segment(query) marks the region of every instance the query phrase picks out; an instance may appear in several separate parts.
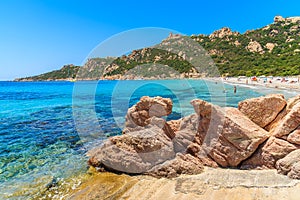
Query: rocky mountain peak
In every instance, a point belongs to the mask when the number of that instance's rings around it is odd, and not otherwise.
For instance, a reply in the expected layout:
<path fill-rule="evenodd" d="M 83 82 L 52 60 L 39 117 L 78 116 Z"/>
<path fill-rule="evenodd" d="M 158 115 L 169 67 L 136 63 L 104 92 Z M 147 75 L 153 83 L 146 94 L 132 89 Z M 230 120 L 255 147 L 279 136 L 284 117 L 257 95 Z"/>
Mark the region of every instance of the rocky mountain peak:
<path fill-rule="evenodd" d="M 300 22 L 300 17 L 291 17 L 285 18 L 281 16 L 275 16 L 274 19 L 274 23 L 284 22 L 287 23 L 296 23 Z"/>
<path fill-rule="evenodd" d="M 219 30 L 213 32 L 209 37 L 210 39 L 217 38 L 223 38 L 227 36 L 238 35 L 240 34 L 237 32 L 233 32 L 230 28 L 226 27 L 224 27 Z"/>

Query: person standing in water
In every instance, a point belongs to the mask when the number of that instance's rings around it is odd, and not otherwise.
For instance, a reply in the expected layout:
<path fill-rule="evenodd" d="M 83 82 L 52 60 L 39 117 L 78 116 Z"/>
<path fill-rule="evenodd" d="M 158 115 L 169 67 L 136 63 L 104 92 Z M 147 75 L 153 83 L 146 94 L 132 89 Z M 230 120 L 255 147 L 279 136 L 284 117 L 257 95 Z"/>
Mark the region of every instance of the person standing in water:
<path fill-rule="evenodd" d="M 238 92 L 237 91 L 237 87 L 235 85 L 234 87 L 234 93 Z"/>

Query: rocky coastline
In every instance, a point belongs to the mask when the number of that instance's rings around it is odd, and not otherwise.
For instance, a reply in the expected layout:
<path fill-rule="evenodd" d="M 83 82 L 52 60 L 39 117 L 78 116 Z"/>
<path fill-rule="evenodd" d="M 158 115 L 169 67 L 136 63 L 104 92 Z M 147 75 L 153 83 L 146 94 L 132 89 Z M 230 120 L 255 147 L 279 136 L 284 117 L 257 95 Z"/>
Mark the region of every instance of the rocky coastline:
<path fill-rule="evenodd" d="M 178 120 L 166 121 L 164 117 L 169 115 L 172 111 L 172 103 L 171 99 L 159 97 L 142 97 L 139 102 L 127 111 L 125 127 L 122 135 L 109 138 L 103 145 L 92 150 L 88 153 L 89 159 L 88 164 L 101 172 L 106 171 L 131 174 L 140 174 L 158 177 L 174 178 L 182 174 L 194 175 L 203 173 L 204 167 L 237 169 L 251 171 L 250 169 L 276 169 L 278 173 L 294 179 L 300 179 L 300 95 L 287 100 L 279 93 L 262 97 L 244 100 L 238 104 L 238 108 L 227 107 L 223 108 L 199 99 L 190 101 L 196 113 Z"/>

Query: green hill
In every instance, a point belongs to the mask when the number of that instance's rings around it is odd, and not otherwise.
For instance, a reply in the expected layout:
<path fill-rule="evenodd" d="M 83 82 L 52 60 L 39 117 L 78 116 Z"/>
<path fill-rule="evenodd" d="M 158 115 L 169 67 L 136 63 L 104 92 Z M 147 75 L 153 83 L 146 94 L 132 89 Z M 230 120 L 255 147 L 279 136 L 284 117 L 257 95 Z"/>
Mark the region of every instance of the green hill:
<path fill-rule="evenodd" d="M 80 66 L 75 66 L 71 64 L 72 65 L 64 65 L 61 69 L 52 71 L 50 72 L 35 76 L 28 77 L 15 79 L 15 81 L 43 81 L 62 80 L 75 79 Z"/>
<path fill-rule="evenodd" d="M 245 34 L 233 33 L 228 27 L 215 32 L 209 36 L 201 35 L 191 37 L 199 42 L 211 55 L 221 74 L 227 74 L 230 76 L 235 76 L 244 75 L 248 76 L 257 75 L 271 75 L 275 76 L 300 75 L 300 18 L 289 18 L 285 19 L 280 17 L 275 17 L 274 23 L 263 28 L 251 31 L 247 31 Z"/>
<path fill-rule="evenodd" d="M 230 28 L 223 28 L 214 32 L 210 35 L 199 35 L 185 36 L 171 35 L 161 43 L 156 46 L 132 51 L 129 55 L 116 58 L 90 58 L 85 65 L 81 67 L 71 65 L 65 66 L 62 69 L 36 76 L 18 79 L 18 81 L 31 80 L 53 80 L 73 78 L 80 80 L 115 79 L 131 79 L 139 77 L 165 78 L 169 77 L 174 78 L 212 76 L 226 75 L 227 76 L 257 76 L 261 75 L 284 76 L 300 75 L 300 17 L 283 18 L 279 16 L 276 16 L 273 23 L 260 29 L 248 31 L 243 34 L 231 31 Z M 193 49 L 193 46 L 186 46 L 185 41 L 189 39 L 203 47 L 207 51 L 201 50 L 190 52 L 181 52 L 180 49 Z M 165 45 L 171 43 L 171 48 Z M 217 66 L 217 72 L 213 66 Z M 187 54 L 195 55 L 191 57 Z"/>

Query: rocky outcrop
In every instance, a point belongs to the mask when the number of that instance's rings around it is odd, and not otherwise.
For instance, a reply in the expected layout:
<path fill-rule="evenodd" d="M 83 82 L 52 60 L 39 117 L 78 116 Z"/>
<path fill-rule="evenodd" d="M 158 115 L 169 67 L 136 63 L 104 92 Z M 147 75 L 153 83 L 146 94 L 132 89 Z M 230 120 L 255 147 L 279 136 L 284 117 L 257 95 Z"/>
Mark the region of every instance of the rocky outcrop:
<path fill-rule="evenodd" d="M 300 95 L 286 101 L 283 96 L 279 94 L 245 100 L 239 103 L 238 109 L 230 107 L 222 108 L 205 101 L 197 99 L 191 101 L 195 113 L 177 120 L 167 121 L 161 117 L 169 115 L 172 111 L 172 100 L 159 97 L 142 97 L 139 102 L 127 111 L 125 127 L 122 135 L 109 138 L 103 145 L 90 152 L 89 164 L 95 167 L 100 171 L 106 170 L 136 174 L 146 174 L 158 177 L 174 177 L 180 174 L 197 174 L 202 172 L 203 166 L 216 167 L 232 167 L 244 169 L 277 169 L 279 173 L 287 174 L 293 178 L 300 178 L 300 165 L 298 153 L 300 146 Z"/>
<path fill-rule="evenodd" d="M 297 129 L 290 134 L 288 135 L 287 140 L 289 142 L 295 144 L 300 145 L 300 125 Z"/>
<path fill-rule="evenodd" d="M 194 107 L 196 112 L 201 118 L 199 125 L 200 141 L 203 141 L 202 146 L 203 144 L 205 150 L 213 160 L 223 167 L 235 167 L 254 153 L 258 146 L 268 138 L 268 133 L 250 120 L 238 110 L 235 108 L 227 108 L 223 109 L 217 106 L 215 106 L 202 100 L 194 100 L 191 102 Z"/>
<path fill-rule="evenodd" d="M 232 32 L 230 28 L 226 27 L 225 27 L 212 33 L 209 37 L 210 39 L 219 38 L 223 38 L 227 36 L 238 35 L 240 34 L 237 32 Z"/>
<path fill-rule="evenodd" d="M 275 16 L 274 19 L 274 23 L 284 22 L 287 23 L 298 23 L 300 21 L 300 17 L 292 17 L 284 18 L 281 16 Z"/>
<path fill-rule="evenodd" d="M 296 129 L 300 126 L 300 103 L 296 103 L 296 105 L 294 105 L 285 117 L 280 121 L 278 125 L 275 129 L 271 131 L 271 134 L 275 136 L 276 137 L 281 137 L 286 136 Z"/>
<path fill-rule="evenodd" d="M 162 177 L 173 178 L 179 175 L 180 174 L 190 174 L 190 175 L 194 174 L 198 174 L 202 172 L 203 170 L 203 165 L 200 159 L 197 158 L 189 154 L 184 155 L 180 153 L 178 153 L 176 157 L 173 160 L 167 161 L 164 163 L 156 166 L 147 172 L 146 174 L 151 175 L 157 177 Z"/>
<path fill-rule="evenodd" d="M 264 46 L 270 51 L 268 52 L 272 52 L 274 48 L 275 48 L 277 44 L 275 43 L 276 44 L 272 43 L 268 43 Z"/>
<path fill-rule="evenodd" d="M 263 128 L 270 124 L 285 107 L 287 103 L 286 102 L 283 95 L 267 95 L 269 96 L 249 99 L 243 101 L 238 104 L 238 109 L 243 113 L 250 119 L 258 125 Z"/>
<path fill-rule="evenodd" d="M 147 96 L 143 96 L 137 104 L 130 108 L 129 109 L 127 113 L 126 118 L 124 133 L 129 132 L 133 130 L 136 130 L 137 127 L 143 127 L 149 124 L 150 122 L 150 118 L 154 116 L 156 117 L 160 117 L 169 115 L 172 111 L 172 103 L 171 99 L 168 99 L 160 97 L 151 98 Z"/>
<path fill-rule="evenodd" d="M 270 137 L 267 142 L 262 145 L 255 153 L 252 157 L 242 163 L 241 167 L 244 169 L 261 169 L 265 168 L 270 169 L 274 169 L 276 161 L 284 157 L 290 153 L 291 152 L 297 149 L 298 148 L 294 145 L 282 139 L 277 138 L 273 137 Z"/>
<path fill-rule="evenodd" d="M 247 50 L 251 52 L 263 54 L 265 53 L 260 43 L 256 41 L 251 41 L 246 48 Z"/>
<path fill-rule="evenodd" d="M 160 119 L 161 125 L 156 122 L 160 120 L 151 120 L 157 123 L 151 123 L 146 126 L 141 128 L 137 131 L 129 132 L 120 136 L 111 137 L 107 142 L 97 150 L 93 152 L 89 160 L 89 164 L 93 166 L 108 169 L 114 171 L 124 172 L 128 173 L 137 174 L 143 173 L 147 171 L 153 167 L 168 160 L 173 159 L 175 156 L 172 140 L 167 136 L 162 128 L 164 125 L 163 119 Z"/>
<path fill-rule="evenodd" d="M 275 24 L 276 23 L 280 22 L 284 22 L 285 20 L 286 19 L 281 16 L 275 16 L 274 19 Z"/>

